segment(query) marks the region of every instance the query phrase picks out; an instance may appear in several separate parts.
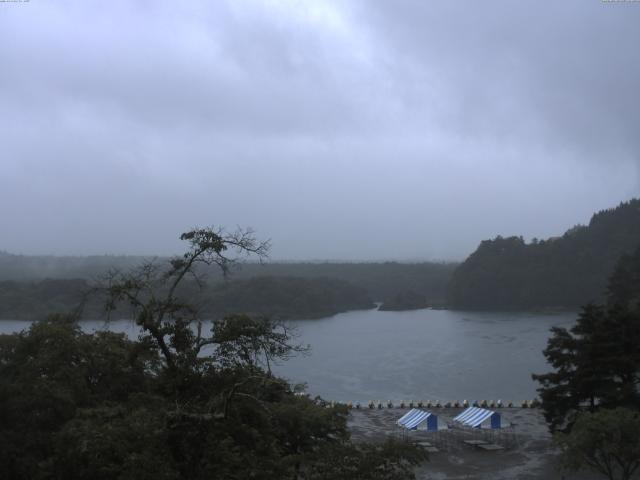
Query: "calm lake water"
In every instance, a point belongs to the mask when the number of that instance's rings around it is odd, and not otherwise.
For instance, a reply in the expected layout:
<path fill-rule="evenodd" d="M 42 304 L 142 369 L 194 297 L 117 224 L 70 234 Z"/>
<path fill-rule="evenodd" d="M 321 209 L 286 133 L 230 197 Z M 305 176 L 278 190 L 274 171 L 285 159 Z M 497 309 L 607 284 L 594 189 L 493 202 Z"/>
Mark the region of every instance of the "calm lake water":
<path fill-rule="evenodd" d="M 576 313 L 547 315 L 524 313 L 495 313 L 439 310 L 420 310 L 405 312 L 386 312 L 368 310 L 349 312 L 317 320 L 290 321 L 296 327 L 299 343 L 312 345 L 310 353 L 293 359 L 275 368 L 276 372 L 294 383 L 307 382 L 309 393 L 331 400 L 365 402 L 369 400 L 488 400 L 519 401 L 536 397 L 536 385 L 531 379 L 531 373 L 543 373 L 550 370 L 542 353 L 552 326 L 571 326 L 575 321 Z M 136 337 L 137 329 L 131 321 L 111 321 L 109 328 Z M 0 321 L 0 333 L 10 333 L 27 327 L 26 322 Z M 81 324 L 88 331 L 105 328 L 104 321 L 86 321 Z"/>

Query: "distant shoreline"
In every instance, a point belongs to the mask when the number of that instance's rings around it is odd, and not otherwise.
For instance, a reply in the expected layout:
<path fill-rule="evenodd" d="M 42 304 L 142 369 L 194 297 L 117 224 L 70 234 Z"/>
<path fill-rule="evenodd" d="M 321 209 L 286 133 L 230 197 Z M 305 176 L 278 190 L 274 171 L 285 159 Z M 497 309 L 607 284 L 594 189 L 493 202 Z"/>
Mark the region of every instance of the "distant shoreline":
<path fill-rule="evenodd" d="M 376 302 L 371 308 L 361 308 L 339 311 L 328 315 L 300 318 L 286 318 L 285 321 L 313 321 L 321 319 L 330 318 L 341 314 L 362 311 L 397 312 L 395 313 L 408 312 L 414 312 L 422 310 L 427 311 L 447 311 L 463 313 L 486 313 L 507 314 L 511 313 L 521 315 L 521 314 L 542 315 L 574 314 L 578 316 L 580 308 L 550 308 L 528 309 L 517 310 L 513 309 L 470 309 L 454 308 L 447 306 L 414 308 L 400 309 L 382 309 L 382 302 Z M 6 318 L 0 317 L 0 322 L 19 322 L 30 323 L 40 320 L 32 318 Z M 106 319 L 96 318 L 83 318 L 79 322 L 106 322 Z M 133 321 L 133 319 L 123 318 L 118 318 L 115 320 L 129 320 Z M 211 318 L 204 318 L 203 321 L 211 321 Z M 258 315 L 249 313 L 249 315 Z"/>

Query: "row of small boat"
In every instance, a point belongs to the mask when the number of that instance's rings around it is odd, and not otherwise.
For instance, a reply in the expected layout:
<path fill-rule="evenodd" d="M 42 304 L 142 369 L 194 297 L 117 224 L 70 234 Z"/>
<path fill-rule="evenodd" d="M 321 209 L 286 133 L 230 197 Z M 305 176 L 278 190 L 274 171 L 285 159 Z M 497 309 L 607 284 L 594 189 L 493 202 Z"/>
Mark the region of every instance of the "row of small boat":
<path fill-rule="evenodd" d="M 526 400 L 519 402 L 504 402 L 501 400 L 486 400 L 470 402 L 466 400 L 460 401 L 445 402 L 435 401 L 402 401 L 395 403 L 391 401 L 384 402 L 371 400 L 365 404 L 358 402 L 347 402 L 347 407 L 351 409 L 360 409 L 367 408 L 372 409 L 395 408 L 425 408 L 429 409 L 448 408 L 467 408 L 470 406 L 495 409 L 504 408 L 536 408 L 540 406 L 539 400 L 534 399 L 532 400 Z M 332 406 L 338 402 L 331 402 Z"/>

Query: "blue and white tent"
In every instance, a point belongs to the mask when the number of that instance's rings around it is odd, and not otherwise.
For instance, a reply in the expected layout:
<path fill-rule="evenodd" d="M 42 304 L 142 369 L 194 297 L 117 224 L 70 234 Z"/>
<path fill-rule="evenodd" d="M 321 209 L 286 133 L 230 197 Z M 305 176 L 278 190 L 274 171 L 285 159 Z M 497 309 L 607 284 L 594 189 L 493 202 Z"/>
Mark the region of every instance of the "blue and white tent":
<path fill-rule="evenodd" d="M 419 430 L 438 431 L 438 425 L 437 416 L 430 412 L 418 409 L 412 409 L 396 421 L 397 425 L 409 430 L 414 430 L 421 429 Z"/>
<path fill-rule="evenodd" d="M 499 413 L 479 407 L 471 407 L 466 409 L 460 414 L 453 419 L 454 421 L 473 428 L 480 428 L 485 422 L 490 421 L 490 428 L 495 429 L 501 428 L 501 416 Z"/>

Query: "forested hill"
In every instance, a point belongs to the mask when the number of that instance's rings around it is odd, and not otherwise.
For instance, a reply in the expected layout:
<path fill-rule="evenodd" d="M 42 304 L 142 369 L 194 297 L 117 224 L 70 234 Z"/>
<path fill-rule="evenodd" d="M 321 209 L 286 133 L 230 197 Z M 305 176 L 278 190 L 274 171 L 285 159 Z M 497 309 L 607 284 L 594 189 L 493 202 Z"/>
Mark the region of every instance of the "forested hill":
<path fill-rule="evenodd" d="M 209 316 L 241 312 L 270 315 L 283 318 L 317 318 L 349 310 L 373 307 L 373 301 L 384 301 L 413 291 L 420 292 L 424 301 L 440 304 L 446 300 L 446 288 L 456 264 L 431 262 L 415 263 L 381 262 L 377 263 L 356 263 L 310 262 L 282 263 L 242 263 L 232 270 L 229 282 L 225 282 L 219 272 L 213 268 L 205 272 L 209 286 L 206 290 L 206 297 L 199 300 L 204 306 L 204 313 Z M 24 256 L 0 252 L 0 319 L 30 319 L 43 317 L 51 311 L 66 312 L 79 303 L 85 290 L 110 269 L 125 271 L 146 261 L 145 257 L 123 256 L 57 257 L 53 256 Z M 93 318 L 102 312 L 94 305 L 88 305 L 87 314 Z M 154 261 L 161 266 L 167 258 L 158 258 Z"/>
<path fill-rule="evenodd" d="M 602 301 L 605 294 L 607 279 L 613 271 L 617 261 L 622 255 L 632 253 L 640 244 L 640 199 L 634 199 L 615 208 L 601 211 L 593 215 L 588 226 L 577 226 L 570 229 L 561 237 L 527 243 L 520 237 L 497 238 L 483 241 L 476 250 L 454 271 L 449 287 L 449 304 L 455 308 L 474 309 L 539 309 L 574 308 L 592 301 Z"/>
<path fill-rule="evenodd" d="M 354 286 L 364 289 L 373 300 L 381 302 L 408 291 L 418 292 L 430 301 L 443 303 L 446 298 L 446 287 L 457 264 L 451 263 L 426 262 L 414 263 L 380 262 L 344 263 L 330 262 L 267 262 L 263 263 L 244 263 L 232 271 L 231 278 L 235 280 L 247 280 L 251 278 L 269 276 L 273 277 L 330 278 L 347 282 Z M 34 256 L 16 255 L 0 252 L 0 281 L 39 282 L 48 279 L 77 279 L 92 280 L 114 267 L 125 271 L 143 262 L 146 258 L 139 256 L 113 256 L 109 255 L 80 257 Z M 212 283 L 222 282 L 222 277 L 217 269 L 211 269 L 207 274 L 208 280 Z M 160 263 L 167 259 L 159 258 Z"/>
<path fill-rule="evenodd" d="M 197 306 L 201 316 L 205 318 L 221 318 L 229 314 L 242 313 L 279 319 L 307 319 L 324 317 L 350 310 L 374 308 L 374 303 L 365 290 L 339 279 L 284 277 L 255 277 L 248 279 L 214 283 L 201 290 L 195 282 L 186 282 L 180 293 L 181 297 Z M 58 279 L 29 282 L 0 281 L 0 319 L 22 319 L 29 320 L 45 318 L 51 312 L 74 312 L 83 300 L 83 293 L 90 290 L 89 282 L 81 279 Z M 98 293 L 86 296 L 82 317 L 88 319 L 102 319 L 107 317 L 104 308 L 105 298 Z M 126 310 L 117 310 L 115 318 L 130 317 L 132 313 Z"/>
<path fill-rule="evenodd" d="M 248 314 L 278 318 L 308 319 L 325 317 L 349 310 L 374 308 L 374 303 L 364 289 L 341 280 L 321 277 L 314 278 L 286 277 L 261 277 L 219 283 L 215 285 L 207 296 L 204 311 L 211 317 L 221 317 L 239 312 Z"/>

